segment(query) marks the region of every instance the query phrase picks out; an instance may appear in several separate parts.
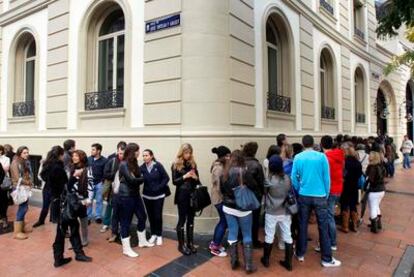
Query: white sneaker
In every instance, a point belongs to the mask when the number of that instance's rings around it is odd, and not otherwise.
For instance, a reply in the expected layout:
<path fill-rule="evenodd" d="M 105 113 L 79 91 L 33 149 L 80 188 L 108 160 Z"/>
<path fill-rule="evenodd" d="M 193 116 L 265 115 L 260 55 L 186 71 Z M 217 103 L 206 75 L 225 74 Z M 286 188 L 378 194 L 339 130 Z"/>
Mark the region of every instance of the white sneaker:
<path fill-rule="evenodd" d="M 320 252 L 321 251 L 320 246 L 318 246 L 313 249 L 317 252 Z M 337 246 L 331 246 L 331 250 L 333 251 L 337 251 Z"/>
<path fill-rule="evenodd" d="M 341 266 L 341 262 L 332 257 L 332 260 L 329 262 L 322 261 L 321 264 L 324 267 L 337 267 Z"/>
<path fill-rule="evenodd" d="M 281 250 L 285 250 L 285 245 L 284 241 L 280 241 L 279 243 L 278 241 L 278 248 Z"/>
<path fill-rule="evenodd" d="M 157 236 L 156 238 L 156 242 L 155 242 L 157 246 L 161 246 L 163 244 L 163 240 L 161 236 Z M 151 244 L 151 241 L 150 242 Z"/>
<path fill-rule="evenodd" d="M 103 225 L 100 230 L 100 233 L 106 233 L 104 232 L 108 231 L 109 227 L 110 226 L 104 225 Z"/>
<path fill-rule="evenodd" d="M 304 262 L 305 258 L 304 260 L 304 256 L 299 257 L 299 256 L 296 255 L 296 251 L 294 254 L 294 255 L 297 259 L 299 262 Z"/>
<path fill-rule="evenodd" d="M 150 239 L 149 238 L 148 242 L 154 244 L 156 240 L 157 236 L 156 235 L 152 235 Z"/>
<path fill-rule="evenodd" d="M 331 246 L 331 250 L 333 251 L 337 251 L 337 246 Z"/>
<path fill-rule="evenodd" d="M 146 238 L 146 234 L 145 230 L 141 232 L 137 231 L 138 239 L 138 245 L 140 248 L 147 247 L 152 247 L 155 245 L 152 243 L 148 242 Z"/>
<path fill-rule="evenodd" d="M 130 237 L 128 237 L 121 240 L 122 242 L 123 254 L 129 257 L 134 258 L 139 256 L 139 254 L 132 250 L 130 243 Z"/>

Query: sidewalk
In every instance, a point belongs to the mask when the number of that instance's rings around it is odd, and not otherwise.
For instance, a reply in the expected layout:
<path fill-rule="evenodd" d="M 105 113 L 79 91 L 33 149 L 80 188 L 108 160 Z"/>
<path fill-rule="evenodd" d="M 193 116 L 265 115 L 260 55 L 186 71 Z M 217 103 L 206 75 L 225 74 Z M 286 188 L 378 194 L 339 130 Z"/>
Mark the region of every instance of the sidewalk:
<path fill-rule="evenodd" d="M 211 257 L 207 252 L 205 242 L 201 244 L 199 253 L 190 258 L 181 256 L 176 249 L 176 241 L 171 239 L 165 239 L 163 247 L 156 247 L 148 249 L 134 249 L 139 252 L 140 258 L 132 259 L 122 256 L 120 245 L 107 243 L 106 238 L 109 234 L 99 234 L 99 226 L 95 224 L 90 225 L 90 244 L 84 251 L 94 259 L 92 263 L 86 264 L 73 261 L 63 268 L 55 269 L 53 263 L 52 245 L 54 238 L 56 225 L 48 224 L 35 230 L 27 241 L 19 241 L 12 239 L 12 233 L 0 234 L 0 260 L 1 276 L 21 276 L 29 274 L 33 276 L 165 276 L 171 277 L 183 275 L 190 276 L 244 276 L 244 272 L 240 269 L 236 271 L 231 271 L 228 258 Z M 272 254 L 270 267 L 266 269 L 259 262 L 262 252 L 258 250 L 254 252 L 255 260 L 258 270 L 253 276 L 294 276 L 391 276 L 405 251 L 406 246 L 414 243 L 414 170 L 406 171 L 398 169 L 395 178 L 388 183 L 387 188 L 390 192 L 386 193 L 382 206 L 384 231 L 379 234 L 371 234 L 366 225 L 368 221 L 368 217 L 358 233 L 344 234 L 338 231 L 338 250 L 334 255 L 337 259 L 341 260 L 343 265 L 339 268 L 326 269 L 320 266 L 320 256 L 312 250 L 318 240 L 316 225 L 311 225 L 309 233 L 314 240 L 310 242 L 304 264 L 294 261 L 294 271 L 290 273 L 286 271 L 279 265 L 278 261 L 283 258 L 283 252 L 275 248 Z M 27 219 L 33 225 L 41 209 L 34 207 L 30 207 Z M 15 207 L 10 207 L 9 212 L 10 219 L 14 219 Z M 65 256 L 73 256 L 73 252 L 66 250 Z"/>

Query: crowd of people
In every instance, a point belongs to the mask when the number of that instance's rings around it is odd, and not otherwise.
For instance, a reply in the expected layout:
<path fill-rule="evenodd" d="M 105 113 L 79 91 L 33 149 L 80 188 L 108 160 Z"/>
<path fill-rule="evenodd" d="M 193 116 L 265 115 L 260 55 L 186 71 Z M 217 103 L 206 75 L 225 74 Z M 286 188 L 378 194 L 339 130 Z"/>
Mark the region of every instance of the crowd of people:
<path fill-rule="evenodd" d="M 403 156 L 403 168 L 411 168 L 409 157 L 414 145 L 406 135 L 398 152 L 392 138 L 378 137 L 323 136 L 317 144 L 311 135 L 304 136 L 301 143 L 290 144 L 286 135 L 280 134 L 269 148 L 265 160 L 261 163 L 256 157 L 259 145 L 255 142 L 247 142 L 241 149 L 231 150 L 223 145 L 213 148 L 212 153 L 218 156 L 210 168 L 211 176 L 210 197 L 219 217 L 209 248 L 211 254 L 220 257 L 230 256 L 231 269 L 235 269 L 240 266 L 238 247 L 242 247 L 245 272 L 250 273 L 257 271 L 253 259 L 253 249 L 263 248 L 261 263 L 269 268 L 275 237 L 279 249 L 285 250 L 285 258 L 279 264 L 291 272 L 293 256 L 303 263 L 307 250 L 309 220 L 315 216 L 319 233 L 318 243 L 314 250 L 321 253 L 321 265 L 325 267 L 341 266 L 341 262 L 333 257 L 333 252 L 338 251 L 336 217 L 340 217 L 339 230 L 343 232 L 357 232 L 362 223 L 365 211 L 368 205 L 371 232 L 378 233 L 382 228 L 380 201 L 384 198 L 386 177 L 392 178 L 395 173 L 395 162 L 399 157 L 399 151 Z M 7 208 L 14 201 L 18 205 L 14 227 L 14 239 L 25 240 L 33 230 L 45 224 L 46 218 L 50 210 L 50 221 L 57 225 L 53 250 L 55 268 L 67 264 L 72 260 L 64 256 L 65 237 L 69 239 L 77 261 L 89 262 L 93 259 L 85 254 L 84 248 L 88 246 L 88 226 L 93 222 L 101 225 L 100 232 L 104 233 L 110 230 L 109 242 L 121 241 L 123 254 L 132 258 L 140 256 L 131 246 L 130 229 L 135 214 L 137 221 L 138 247 L 163 246 L 163 209 L 165 198 L 172 194 L 169 186 L 170 178 L 175 188 L 174 202 L 178 210 L 178 221 L 176 227 L 178 249 L 184 256 L 198 252 L 194 240 L 194 192 L 201 183 L 192 145 L 185 143 L 179 148 L 169 175 L 150 148 L 142 151 L 143 164 L 139 166 L 138 159 L 141 154 L 139 144 L 121 141 L 117 144 L 115 153 L 106 158 L 102 154 L 102 144 L 92 143 L 90 156 L 76 147 L 76 141 L 68 139 L 62 146 L 53 146 L 40 166 L 38 177 L 42 182 L 43 205 L 37 222 L 31 226 L 24 220 L 29 207 L 30 190 L 34 183 L 34 173 L 30 164 L 28 147 L 20 146 L 15 153 L 10 145 L 0 146 L 0 228 L 8 228 Z M 264 226 L 264 242 L 260 240 L 262 222 Z M 147 217 L 149 222 L 149 240 L 146 231 Z M 227 232 L 227 243 L 223 242 Z"/>

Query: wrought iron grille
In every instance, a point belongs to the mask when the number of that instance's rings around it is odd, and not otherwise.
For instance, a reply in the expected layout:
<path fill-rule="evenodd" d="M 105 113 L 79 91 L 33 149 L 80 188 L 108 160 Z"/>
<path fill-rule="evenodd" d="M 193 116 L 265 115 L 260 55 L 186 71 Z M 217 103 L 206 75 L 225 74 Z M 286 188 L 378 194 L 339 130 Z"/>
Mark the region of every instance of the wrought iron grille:
<path fill-rule="evenodd" d="M 85 111 L 96 110 L 109 109 L 123 107 L 124 101 L 124 95 L 123 91 L 119 91 L 115 90 L 113 91 L 107 91 L 93 92 L 85 93 Z"/>
<path fill-rule="evenodd" d="M 17 117 L 32 116 L 35 114 L 34 101 L 27 101 L 23 102 L 19 102 L 13 103 L 13 117 Z"/>
<path fill-rule="evenodd" d="M 321 118 L 326 119 L 333 119 L 331 120 L 335 119 L 335 108 L 327 106 L 322 106 L 321 109 Z"/>
<path fill-rule="evenodd" d="M 365 114 L 363 113 L 356 113 L 356 122 L 359 123 L 365 123 Z"/>
<path fill-rule="evenodd" d="M 281 95 L 277 95 L 276 93 L 268 92 L 268 110 L 276 111 L 286 113 L 290 113 L 291 111 L 291 101 L 290 97 L 283 96 Z"/>
<path fill-rule="evenodd" d="M 363 31 L 356 27 L 354 27 L 354 34 L 358 37 L 363 40 L 365 40 L 365 35 Z"/>
<path fill-rule="evenodd" d="M 320 0 L 320 6 L 321 6 L 327 11 L 331 14 L 333 15 L 334 13 L 334 9 L 332 5 L 325 0 Z"/>

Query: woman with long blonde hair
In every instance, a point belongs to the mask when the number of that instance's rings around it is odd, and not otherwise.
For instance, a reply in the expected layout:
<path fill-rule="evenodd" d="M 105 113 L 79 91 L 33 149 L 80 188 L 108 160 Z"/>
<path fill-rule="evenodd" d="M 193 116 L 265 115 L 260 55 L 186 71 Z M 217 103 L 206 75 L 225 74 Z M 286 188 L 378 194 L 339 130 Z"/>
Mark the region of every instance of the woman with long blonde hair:
<path fill-rule="evenodd" d="M 174 202 L 178 208 L 178 222 L 176 228 L 178 243 L 178 249 L 182 254 L 187 255 L 197 252 L 193 242 L 194 228 L 194 221 L 195 213 L 191 206 L 190 199 L 191 201 L 191 196 L 199 182 L 199 176 L 196 163 L 193 154 L 193 149 L 191 145 L 186 143 L 180 147 L 175 160 L 172 166 L 172 179 L 173 183 L 176 187 Z M 186 223 L 187 241 L 186 245 L 184 242 L 184 226 Z"/>

